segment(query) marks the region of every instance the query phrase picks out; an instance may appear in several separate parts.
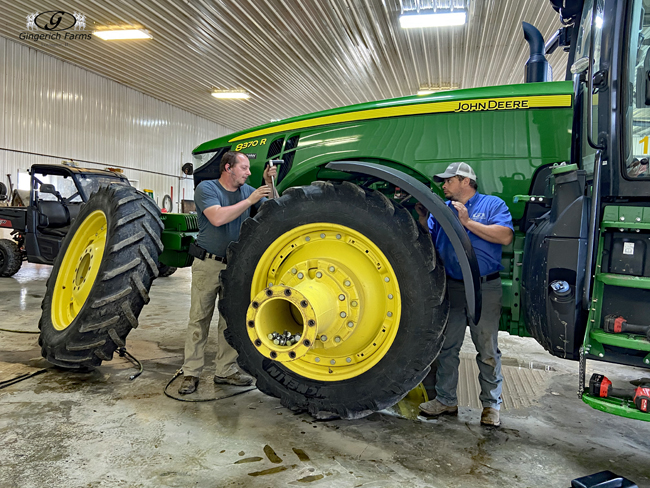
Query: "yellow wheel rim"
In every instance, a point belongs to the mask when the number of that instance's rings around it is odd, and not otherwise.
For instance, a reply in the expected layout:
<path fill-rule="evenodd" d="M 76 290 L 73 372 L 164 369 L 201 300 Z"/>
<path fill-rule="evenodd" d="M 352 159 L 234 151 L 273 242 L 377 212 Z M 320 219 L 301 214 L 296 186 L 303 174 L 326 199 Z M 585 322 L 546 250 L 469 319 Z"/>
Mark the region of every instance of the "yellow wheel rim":
<path fill-rule="evenodd" d="M 107 219 L 103 211 L 97 210 L 89 215 L 78 228 L 68 247 L 60 267 L 53 292 L 51 316 L 54 328 L 60 331 L 65 330 L 77 316 L 83 307 L 95 282 L 106 246 L 107 232 Z"/>
<path fill-rule="evenodd" d="M 315 223 L 298 227 L 282 235 L 271 244 L 261 258 L 256 268 L 251 285 L 251 304 L 246 315 L 248 336 L 260 353 L 274 360 L 283 362 L 284 366 L 306 378 L 323 381 L 339 381 L 356 377 L 373 368 L 388 352 L 398 332 L 401 313 L 401 297 L 395 272 L 384 254 L 372 241 L 356 230 L 340 225 L 328 223 Z M 270 338 L 273 332 L 283 333 L 284 329 L 301 336 L 298 342 L 289 346 L 279 346 Z"/>

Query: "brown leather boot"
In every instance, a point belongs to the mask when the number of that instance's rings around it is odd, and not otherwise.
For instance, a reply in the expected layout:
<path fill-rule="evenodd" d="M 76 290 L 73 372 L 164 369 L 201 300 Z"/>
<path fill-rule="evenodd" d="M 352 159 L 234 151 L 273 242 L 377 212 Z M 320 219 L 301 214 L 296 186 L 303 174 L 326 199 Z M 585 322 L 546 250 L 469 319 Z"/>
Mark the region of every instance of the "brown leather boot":
<path fill-rule="evenodd" d="M 254 382 L 254 378 L 241 372 L 237 372 L 233 374 L 226 377 L 214 376 L 214 383 L 218 385 L 223 384 L 227 384 L 235 386 L 249 386 Z"/>
<path fill-rule="evenodd" d="M 199 382 L 199 378 L 194 376 L 184 376 L 180 387 L 179 388 L 178 393 L 182 395 L 190 394 L 195 392 L 197 388 Z"/>
<path fill-rule="evenodd" d="M 497 409 L 490 407 L 485 407 L 482 412 L 480 424 L 486 426 L 499 427 L 501 423 L 500 420 L 500 413 Z"/>
<path fill-rule="evenodd" d="M 432 400 L 419 405 L 419 409 L 426 415 L 430 417 L 437 417 L 441 415 L 458 415 L 458 406 L 448 406 L 443 404 L 436 399 Z"/>

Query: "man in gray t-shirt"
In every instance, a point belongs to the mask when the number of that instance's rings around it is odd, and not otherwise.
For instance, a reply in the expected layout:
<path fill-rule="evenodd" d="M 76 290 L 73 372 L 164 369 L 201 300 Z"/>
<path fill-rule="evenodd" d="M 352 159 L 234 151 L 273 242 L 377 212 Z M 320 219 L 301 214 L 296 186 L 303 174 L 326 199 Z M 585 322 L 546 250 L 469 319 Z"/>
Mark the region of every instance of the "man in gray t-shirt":
<path fill-rule="evenodd" d="M 179 390 L 179 394 L 190 394 L 196 390 L 204 363 L 204 351 L 218 296 L 221 290 L 220 273 L 226 266 L 224 259 L 228 245 L 239 238 L 241 224 L 249 215 L 251 206 L 259 206 L 267 197 L 271 197 L 271 182 L 276 173 L 276 167 L 264 169 L 265 185 L 255 189 L 245 183 L 250 174 L 250 162 L 245 154 L 233 151 L 224 154 L 220 166 L 221 174 L 219 180 L 209 180 L 201 182 L 196 189 L 194 198 L 199 220 L 199 233 L 196 242 L 204 258 L 195 258 L 192 267 L 191 307 L 185 346 L 185 357 L 183 368 L 184 377 Z M 239 371 L 236 366 L 237 352 L 228 345 L 223 335 L 226 325 L 224 319 L 219 315 L 215 379 L 215 384 L 226 384 L 245 386 L 252 384 L 253 378 Z"/>

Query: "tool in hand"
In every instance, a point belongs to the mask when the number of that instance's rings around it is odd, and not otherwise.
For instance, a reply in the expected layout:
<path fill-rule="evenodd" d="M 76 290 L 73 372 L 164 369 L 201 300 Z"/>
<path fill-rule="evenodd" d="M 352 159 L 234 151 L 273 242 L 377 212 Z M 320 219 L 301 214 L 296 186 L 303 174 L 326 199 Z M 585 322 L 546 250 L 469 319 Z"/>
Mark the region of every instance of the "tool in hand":
<path fill-rule="evenodd" d="M 613 388 L 612 383 L 607 377 L 601 374 L 594 373 L 591 377 L 589 383 L 589 394 L 596 397 L 603 398 L 615 397 L 625 399 L 632 399 L 637 408 L 641 411 L 646 413 L 650 412 L 650 379 L 644 379 L 640 382 L 636 382 L 636 388 L 623 389 L 617 388 Z"/>
<path fill-rule="evenodd" d="M 627 333 L 632 334 L 645 335 L 648 340 L 650 340 L 650 325 L 640 325 L 630 324 L 621 316 L 612 314 L 606 316 L 604 320 L 603 327 L 604 331 L 610 333 Z"/>
<path fill-rule="evenodd" d="M 276 159 L 278 160 L 269 160 L 268 162 L 269 168 L 271 168 L 275 165 L 278 166 L 284 163 L 284 160 L 280 159 Z M 279 198 L 279 194 L 277 191 L 275 184 L 275 179 L 272 175 L 272 192 L 273 198 Z"/>

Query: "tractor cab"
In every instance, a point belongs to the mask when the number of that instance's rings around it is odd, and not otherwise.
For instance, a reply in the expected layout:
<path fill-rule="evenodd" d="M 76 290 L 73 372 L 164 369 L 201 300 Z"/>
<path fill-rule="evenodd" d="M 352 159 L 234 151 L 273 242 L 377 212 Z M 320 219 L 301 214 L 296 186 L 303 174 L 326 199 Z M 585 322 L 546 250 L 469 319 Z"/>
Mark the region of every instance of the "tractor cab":
<path fill-rule="evenodd" d="M 648 167 L 650 127 L 650 0 L 585 0 L 581 13 L 575 6 L 583 2 L 556 1 L 570 44 L 569 71 L 574 83 L 574 116 L 571 160 L 551 168 L 552 193 L 531 196 L 526 206 L 537 210 L 526 232 L 522 277 L 522 312 L 531 334 L 550 352 L 556 356 L 580 361 L 580 393 L 584 401 L 598 409 L 628 417 L 650 419 L 650 414 L 632 403 L 632 399 L 608 398 L 599 394 L 601 389 L 586 390 L 585 364 L 588 359 L 646 368 L 650 367 L 650 174 Z M 547 213 L 538 210 L 544 205 Z"/>

